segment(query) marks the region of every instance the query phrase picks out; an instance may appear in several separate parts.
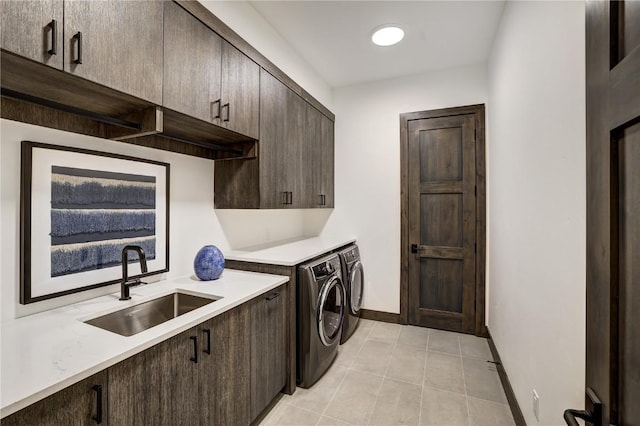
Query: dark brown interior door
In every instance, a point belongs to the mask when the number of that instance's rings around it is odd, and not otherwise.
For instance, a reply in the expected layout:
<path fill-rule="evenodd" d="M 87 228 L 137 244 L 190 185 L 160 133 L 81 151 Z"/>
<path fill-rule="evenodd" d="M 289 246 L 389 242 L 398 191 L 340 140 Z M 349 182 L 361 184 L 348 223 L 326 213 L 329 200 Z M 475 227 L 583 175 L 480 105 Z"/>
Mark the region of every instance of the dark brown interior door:
<path fill-rule="evenodd" d="M 475 330 L 476 212 L 475 187 L 476 182 L 475 133 L 475 114 L 464 114 L 408 121 L 408 203 L 409 241 L 412 249 L 408 259 L 409 275 L 409 299 L 408 322 L 412 324 L 471 333 Z"/>
<path fill-rule="evenodd" d="M 613 2 L 598 0 L 588 0 L 586 13 L 587 160 L 587 278 L 586 383 L 587 388 L 586 409 L 564 412 L 567 423 L 571 425 L 575 417 L 589 418 L 589 423 L 595 425 L 640 425 L 640 321 L 637 316 L 640 311 L 640 27 L 640 1 Z M 602 402 L 601 414 L 593 402 L 597 399 Z"/>

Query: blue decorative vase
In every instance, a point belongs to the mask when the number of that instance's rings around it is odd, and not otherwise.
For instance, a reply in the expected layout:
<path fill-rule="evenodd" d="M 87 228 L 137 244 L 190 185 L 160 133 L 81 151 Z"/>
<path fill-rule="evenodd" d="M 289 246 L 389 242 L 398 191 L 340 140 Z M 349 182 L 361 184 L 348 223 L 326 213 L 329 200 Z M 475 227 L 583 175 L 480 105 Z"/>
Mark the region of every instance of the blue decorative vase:
<path fill-rule="evenodd" d="M 218 279 L 221 275 L 225 266 L 225 261 L 222 253 L 215 245 L 206 245 L 199 250 L 196 255 L 194 261 L 194 270 L 197 277 L 201 280 L 206 281 Z"/>

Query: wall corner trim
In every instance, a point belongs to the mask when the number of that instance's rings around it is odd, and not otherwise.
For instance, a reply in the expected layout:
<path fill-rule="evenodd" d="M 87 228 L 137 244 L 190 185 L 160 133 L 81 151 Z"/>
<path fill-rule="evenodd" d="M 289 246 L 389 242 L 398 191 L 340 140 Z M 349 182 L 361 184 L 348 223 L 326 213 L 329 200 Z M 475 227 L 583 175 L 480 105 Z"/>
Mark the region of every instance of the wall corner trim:
<path fill-rule="evenodd" d="M 494 360 L 500 379 L 503 388 L 515 422 L 516 426 L 527 426 L 525 420 L 506 372 L 501 361 L 501 359 L 490 332 L 487 326 L 486 333 L 488 336 L 488 342 L 492 356 Z"/>

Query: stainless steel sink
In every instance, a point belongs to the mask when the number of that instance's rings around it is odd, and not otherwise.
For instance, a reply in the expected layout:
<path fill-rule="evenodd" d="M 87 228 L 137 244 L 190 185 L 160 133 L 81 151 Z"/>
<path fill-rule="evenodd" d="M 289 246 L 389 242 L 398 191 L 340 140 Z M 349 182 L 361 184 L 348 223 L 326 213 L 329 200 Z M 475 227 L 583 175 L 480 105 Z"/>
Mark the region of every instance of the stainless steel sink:
<path fill-rule="evenodd" d="M 145 302 L 98 317 L 83 322 L 124 336 L 130 336 L 160 324 L 220 299 L 220 297 L 212 296 L 203 297 L 177 291 L 168 295 Z"/>

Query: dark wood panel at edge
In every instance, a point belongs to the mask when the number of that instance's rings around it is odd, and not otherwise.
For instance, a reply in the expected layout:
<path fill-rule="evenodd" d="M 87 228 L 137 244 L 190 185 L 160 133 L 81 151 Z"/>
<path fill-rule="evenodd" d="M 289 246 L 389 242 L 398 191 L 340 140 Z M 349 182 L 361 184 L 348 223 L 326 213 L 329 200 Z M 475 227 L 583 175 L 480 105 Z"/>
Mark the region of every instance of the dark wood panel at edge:
<path fill-rule="evenodd" d="M 255 419 L 251 422 L 251 426 L 258 425 L 263 421 L 270 412 L 278 403 L 282 398 L 283 396 L 282 392 L 275 397 Z"/>
<path fill-rule="evenodd" d="M 500 379 L 503 388 L 515 422 L 516 426 L 526 426 L 525 420 L 506 372 L 501 362 L 500 356 L 489 331 L 485 326 L 485 335 L 488 336 L 488 342 Z"/>
<path fill-rule="evenodd" d="M 360 309 L 361 318 L 371 320 L 384 322 L 398 324 L 407 324 L 402 319 L 401 315 L 396 313 L 392 313 L 380 311 L 364 309 Z"/>
<path fill-rule="evenodd" d="M 178 4 L 242 52 L 313 106 L 333 121 L 335 121 L 335 115 L 312 96 L 263 55 L 212 13 L 203 5 L 197 1 L 185 0 L 176 0 L 177 5 Z"/>
<path fill-rule="evenodd" d="M 401 239 L 400 316 L 404 325 L 408 323 L 408 267 L 409 251 L 408 228 L 408 194 L 406 190 L 408 175 L 408 145 L 407 122 L 413 120 L 470 114 L 475 114 L 476 138 L 476 185 L 477 189 L 476 206 L 476 242 L 477 246 L 476 261 L 476 305 L 475 334 L 486 338 L 485 315 L 486 243 L 486 194 L 485 109 L 484 104 L 472 105 L 400 114 L 401 171 Z"/>
<path fill-rule="evenodd" d="M 288 289 L 289 287 L 289 296 L 287 322 L 286 326 L 289 331 L 287 341 L 287 345 L 289 349 L 287 355 L 287 383 L 285 387 L 282 391 L 288 394 L 294 394 L 296 387 L 296 297 L 297 285 L 296 280 L 297 270 L 297 266 L 288 266 L 265 264 L 228 260 L 225 260 L 225 267 L 232 269 L 263 273 L 288 276 L 289 280 Z"/>

